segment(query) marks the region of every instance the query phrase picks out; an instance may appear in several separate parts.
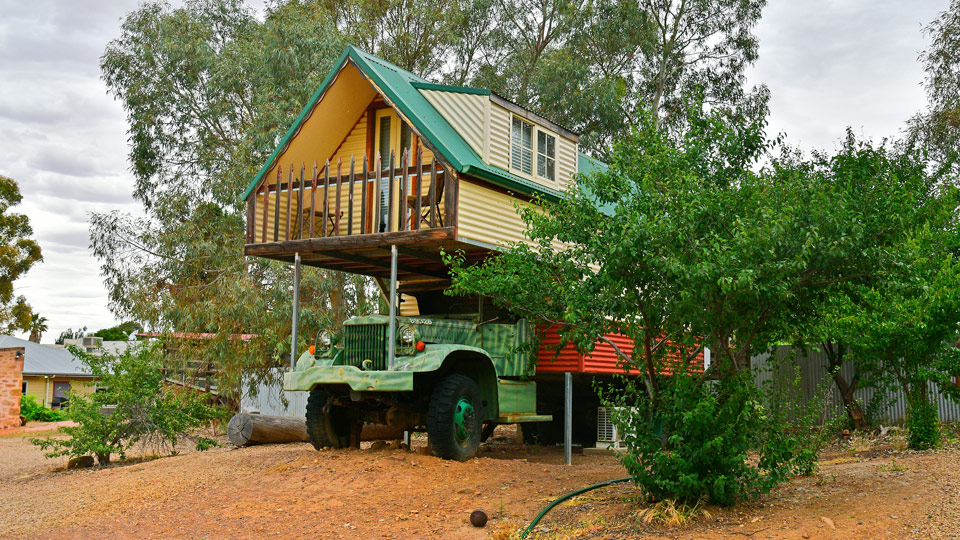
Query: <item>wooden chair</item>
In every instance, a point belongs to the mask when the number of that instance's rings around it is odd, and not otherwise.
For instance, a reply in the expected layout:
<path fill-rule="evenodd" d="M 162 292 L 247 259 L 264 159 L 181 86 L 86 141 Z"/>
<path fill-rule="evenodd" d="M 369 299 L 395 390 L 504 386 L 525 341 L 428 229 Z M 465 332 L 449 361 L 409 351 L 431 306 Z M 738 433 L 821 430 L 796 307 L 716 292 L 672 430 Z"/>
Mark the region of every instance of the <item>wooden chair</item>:
<path fill-rule="evenodd" d="M 424 195 L 421 185 L 420 203 L 421 213 L 419 217 L 420 223 L 430 226 L 431 213 L 435 213 L 438 226 L 443 228 L 443 215 L 440 209 L 444 188 L 444 182 L 445 174 L 440 174 L 436 175 L 435 188 L 436 200 L 433 206 L 430 205 L 429 189 Z M 413 224 L 412 220 L 415 219 L 417 195 L 412 194 L 407 197 L 407 207 L 410 211 L 411 229 Z"/>
<path fill-rule="evenodd" d="M 314 210 L 307 208 L 300 213 L 300 218 L 295 232 L 294 230 L 294 238 L 318 238 L 332 235 L 335 229 L 336 223 L 336 219 L 333 211 L 328 211 L 328 222 L 326 230 L 324 230 L 323 217 L 324 212 L 322 208 Z M 310 228 L 311 218 L 313 218 L 313 230 L 309 236 L 301 233 L 306 233 Z M 340 212 L 341 224 L 341 233 L 343 228 L 343 224 L 342 219 L 343 215 L 343 211 Z"/>

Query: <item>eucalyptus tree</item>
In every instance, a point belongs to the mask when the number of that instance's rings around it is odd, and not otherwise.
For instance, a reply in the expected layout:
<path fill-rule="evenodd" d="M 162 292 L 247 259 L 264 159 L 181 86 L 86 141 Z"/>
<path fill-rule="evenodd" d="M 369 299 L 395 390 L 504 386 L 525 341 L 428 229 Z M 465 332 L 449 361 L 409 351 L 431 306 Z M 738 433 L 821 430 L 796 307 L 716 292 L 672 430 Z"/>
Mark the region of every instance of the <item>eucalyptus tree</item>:
<path fill-rule="evenodd" d="M 91 246 L 100 263 L 114 314 L 156 330 L 211 334 L 212 339 L 183 340 L 170 348 L 180 360 L 199 360 L 217 364 L 221 392 L 235 398 L 245 375 L 254 381 L 275 377 L 274 368 L 289 348 L 291 271 L 287 265 L 243 257 L 244 208 L 239 196 L 345 45 L 326 11 L 295 2 L 272 6 L 261 21 L 240 0 L 191 1 L 176 9 L 162 3 L 146 3 L 124 19 L 121 36 L 109 44 L 101 59 L 102 76 L 111 94 L 123 104 L 127 114 L 134 197 L 143 205 L 143 216 L 104 212 L 91 217 Z M 368 309 L 371 291 L 366 282 L 346 275 L 305 269 L 302 290 L 304 305 L 301 322 L 309 334 L 358 310 Z"/>
<path fill-rule="evenodd" d="M 923 138 L 929 143 L 935 157 L 942 163 L 949 163 L 960 169 L 960 92 L 960 0 L 951 0 L 949 7 L 925 28 L 925 33 L 932 39 L 929 47 L 921 53 L 920 58 L 926 73 L 925 87 L 928 99 L 928 109 L 911 120 L 910 125 L 913 134 Z"/>
<path fill-rule="evenodd" d="M 708 104 L 728 104 L 757 95 L 744 91 L 745 69 L 758 58 L 758 41 L 752 31 L 760 19 L 766 0 L 643 0 L 634 3 L 619 0 L 494 0 L 490 13 L 495 25 L 490 43 L 472 81 L 479 86 L 488 87 L 584 135 L 580 146 L 600 156 L 615 138 L 628 135 L 630 126 L 639 122 L 635 115 L 640 108 L 661 119 L 682 111 L 681 95 L 699 88 Z"/>
<path fill-rule="evenodd" d="M 10 331 L 16 330 L 29 331 L 31 310 L 24 297 L 14 295 L 14 281 L 28 271 L 33 265 L 42 260 L 40 245 L 32 238 L 33 230 L 26 215 L 14 212 L 11 209 L 23 200 L 17 182 L 10 178 L 0 175 L 0 325 L 5 326 Z"/>

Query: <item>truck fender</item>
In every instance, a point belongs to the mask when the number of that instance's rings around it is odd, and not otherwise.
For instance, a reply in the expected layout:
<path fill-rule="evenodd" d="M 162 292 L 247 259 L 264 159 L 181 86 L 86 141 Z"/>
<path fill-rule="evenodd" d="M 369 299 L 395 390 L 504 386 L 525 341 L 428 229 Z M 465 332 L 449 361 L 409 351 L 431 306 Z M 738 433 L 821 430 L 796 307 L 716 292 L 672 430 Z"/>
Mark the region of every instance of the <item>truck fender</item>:
<path fill-rule="evenodd" d="M 427 346 L 424 352 L 417 355 L 412 358 L 399 361 L 398 370 L 414 370 L 418 379 L 426 375 L 434 379 L 456 373 L 468 376 L 475 381 L 480 389 L 483 401 L 484 421 L 490 421 L 499 417 L 498 375 L 493 361 L 484 349 L 462 345 L 448 344 L 434 344 Z"/>

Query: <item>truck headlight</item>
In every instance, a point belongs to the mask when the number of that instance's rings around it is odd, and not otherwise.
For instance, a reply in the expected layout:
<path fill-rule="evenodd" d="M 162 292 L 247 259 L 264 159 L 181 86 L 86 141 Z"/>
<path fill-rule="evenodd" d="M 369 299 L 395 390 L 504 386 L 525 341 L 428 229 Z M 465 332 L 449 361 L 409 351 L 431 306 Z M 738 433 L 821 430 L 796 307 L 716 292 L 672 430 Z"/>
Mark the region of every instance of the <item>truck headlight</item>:
<path fill-rule="evenodd" d="M 318 335 L 318 339 L 319 349 L 324 350 L 329 349 L 332 343 L 332 334 L 328 330 L 324 330 Z"/>
<path fill-rule="evenodd" d="M 405 346 L 411 346 L 414 344 L 416 336 L 416 332 L 414 328 L 409 326 L 405 326 L 400 328 L 399 335 L 400 343 Z"/>

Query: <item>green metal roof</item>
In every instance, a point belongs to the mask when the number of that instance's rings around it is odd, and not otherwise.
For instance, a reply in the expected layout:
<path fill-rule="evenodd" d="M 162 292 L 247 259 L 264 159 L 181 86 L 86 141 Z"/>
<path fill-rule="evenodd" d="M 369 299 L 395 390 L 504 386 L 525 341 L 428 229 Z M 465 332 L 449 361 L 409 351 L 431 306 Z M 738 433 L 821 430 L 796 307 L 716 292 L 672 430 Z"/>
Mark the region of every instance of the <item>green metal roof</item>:
<path fill-rule="evenodd" d="M 549 200 L 558 200 L 561 196 L 560 192 L 521 177 L 501 168 L 487 164 L 482 159 L 462 137 L 422 95 L 420 89 L 436 90 L 477 94 L 489 94 L 490 90 L 433 84 L 416 75 L 352 46 L 348 46 L 330 73 L 319 87 L 260 171 L 253 179 L 244 194 L 243 200 L 250 195 L 276 160 L 346 62 L 352 62 L 374 85 L 388 102 L 392 105 L 412 124 L 414 128 L 458 173 L 475 177 L 514 191 L 529 195 L 540 195 Z"/>

